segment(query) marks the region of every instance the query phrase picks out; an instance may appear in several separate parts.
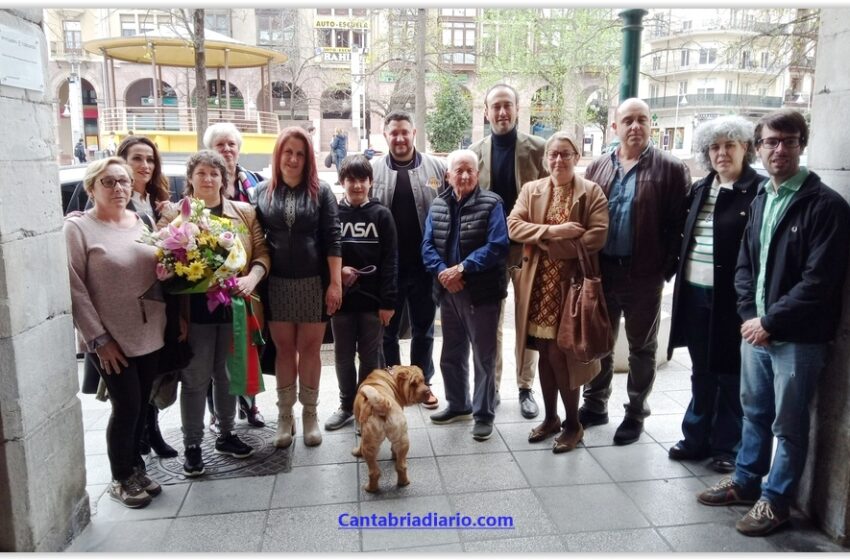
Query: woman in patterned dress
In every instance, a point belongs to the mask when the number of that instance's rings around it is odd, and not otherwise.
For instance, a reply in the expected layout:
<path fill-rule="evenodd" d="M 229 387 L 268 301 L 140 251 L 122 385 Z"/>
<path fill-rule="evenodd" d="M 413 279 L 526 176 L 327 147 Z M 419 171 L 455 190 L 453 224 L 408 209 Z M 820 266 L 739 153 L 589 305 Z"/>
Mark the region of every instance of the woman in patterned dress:
<path fill-rule="evenodd" d="M 268 283 L 267 316 L 271 337 L 276 348 L 275 368 L 278 397 L 278 424 L 275 445 L 281 449 L 291 445 L 295 429 L 292 412 L 296 397 L 296 380 L 299 384 L 298 399 L 302 405 L 302 423 L 305 445 L 317 446 L 322 440 L 316 413 L 321 367 L 320 351 L 327 320 L 339 309 L 342 297 L 341 278 L 341 233 L 336 199 L 329 185 L 319 180 L 314 152 L 306 131 L 299 127 L 288 127 L 281 132 L 273 153 L 271 178 L 256 187 L 257 213 L 265 231 L 271 258 L 271 269 Z"/>
<path fill-rule="evenodd" d="M 606 240 L 608 224 L 607 199 L 598 185 L 575 175 L 575 166 L 580 156 L 576 144 L 566 132 L 556 132 L 547 141 L 542 162 L 550 173 L 549 177 L 525 183 L 507 220 L 510 239 L 525 244 L 516 295 L 516 364 L 520 364 L 526 347 L 534 347 L 540 352 L 539 375 L 545 412 L 545 419 L 529 433 L 528 442 L 539 442 L 558 432 L 552 451 L 559 454 L 574 449 L 583 437 L 583 429 L 578 420 L 578 408 L 581 385 L 591 380 L 600 370 L 599 360 L 585 364 L 560 349 L 556 342 L 557 329 L 560 322 L 564 295 L 571 279 L 578 266 L 575 241 L 582 240 L 593 261 Z M 565 409 L 563 428 L 557 410 L 557 399 L 559 392 Z"/>

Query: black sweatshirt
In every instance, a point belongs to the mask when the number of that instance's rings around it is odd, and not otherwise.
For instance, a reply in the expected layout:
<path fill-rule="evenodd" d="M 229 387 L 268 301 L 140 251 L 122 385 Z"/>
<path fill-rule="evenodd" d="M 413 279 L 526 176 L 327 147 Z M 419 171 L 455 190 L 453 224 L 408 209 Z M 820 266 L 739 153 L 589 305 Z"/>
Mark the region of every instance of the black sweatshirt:
<path fill-rule="evenodd" d="M 344 198 L 339 205 L 339 216 L 341 228 L 342 265 L 360 269 L 370 265 L 376 266 L 377 270 L 372 274 L 360 276 L 355 284 L 344 293 L 340 312 L 368 312 L 380 309 L 394 309 L 397 296 L 398 255 L 396 227 L 391 212 L 374 197 L 359 207 L 352 207 Z"/>

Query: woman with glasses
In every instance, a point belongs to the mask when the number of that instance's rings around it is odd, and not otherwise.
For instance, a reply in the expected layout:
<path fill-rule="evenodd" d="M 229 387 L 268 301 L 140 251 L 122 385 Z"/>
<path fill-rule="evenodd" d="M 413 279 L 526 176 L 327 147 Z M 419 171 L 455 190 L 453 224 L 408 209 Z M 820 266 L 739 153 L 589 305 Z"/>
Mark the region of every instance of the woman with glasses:
<path fill-rule="evenodd" d="M 74 216 L 67 217 L 63 229 L 67 244 L 73 316 L 83 350 L 96 354 L 98 371 L 108 390 L 112 411 L 107 428 L 107 450 L 113 479 L 108 491 L 111 498 L 130 508 L 144 507 L 163 489 L 145 474 L 140 442 L 153 379 L 158 369 L 159 352 L 164 343 L 165 305 L 157 289 L 155 248 L 138 242 L 145 226 L 139 216 L 127 208 L 132 196 L 132 171 L 121 158 L 111 157 L 93 162 L 86 170 L 84 186 L 93 203 L 92 208 Z"/>
<path fill-rule="evenodd" d="M 539 442 L 560 432 L 553 445 L 553 453 L 568 452 L 575 448 L 583 437 L 583 429 L 578 419 L 580 388 L 600 371 L 600 361 L 583 363 L 559 348 L 556 339 L 564 302 L 563 297 L 578 266 L 575 242 L 582 242 L 593 261 L 605 242 L 608 226 L 607 200 L 599 185 L 575 175 L 575 166 L 580 156 L 576 145 L 567 132 L 556 132 L 546 141 L 542 165 L 551 173 L 549 177 L 526 183 L 522 188 L 515 205 L 507 220 L 509 236 L 515 242 L 523 243 L 523 257 L 516 292 L 516 362 L 520 367 L 526 347 L 532 347 L 539 352 L 539 376 L 545 412 L 544 421 L 532 429 L 528 437 L 529 442 Z M 563 425 L 556 411 L 559 393 L 565 409 Z"/>
<path fill-rule="evenodd" d="M 732 472 L 741 437 L 742 411 L 739 394 L 740 368 L 741 321 L 737 313 L 734 283 L 735 270 L 741 239 L 759 183 L 765 179 L 749 166 L 756 156 L 753 141 L 754 125 L 742 117 L 728 116 L 705 122 L 696 129 L 694 139 L 696 158 L 710 174 L 693 184 L 690 192 L 675 283 L 668 360 L 676 347 L 687 346 L 692 362 L 692 397 L 682 423 L 683 439 L 669 449 L 668 456 L 674 460 L 697 460 L 712 457 L 711 468 L 720 473 Z"/>

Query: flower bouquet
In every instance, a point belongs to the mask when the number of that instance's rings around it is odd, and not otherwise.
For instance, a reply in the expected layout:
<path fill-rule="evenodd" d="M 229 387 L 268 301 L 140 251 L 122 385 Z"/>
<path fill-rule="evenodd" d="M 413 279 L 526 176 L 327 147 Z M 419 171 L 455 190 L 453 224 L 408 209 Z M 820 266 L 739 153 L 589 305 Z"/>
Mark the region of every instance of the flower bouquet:
<path fill-rule="evenodd" d="M 211 312 L 220 305 L 231 306 L 230 292 L 236 281 L 236 276 L 246 266 L 247 254 L 237 234 L 246 228 L 240 224 L 236 225 L 228 219 L 211 215 L 202 200 L 186 197 L 179 202 L 180 213 L 169 225 L 155 232 L 146 232 L 141 242 L 157 247 L 156 277 L 163 282 L 166 292 L 178 294 L 207 293 L 207 306 Z"/>
<path fill-rule="evenodd" d="M 157 248 L 156 274 L 167 292 L 174 294 L 195 294 L 206 293 L 208 310 L 212 312 L 220 305 L 231 308 L 232 314 L 234 343 L 228 351 L 227 363 L 230 376 L 230 393 L 236 395 L 254 395 L 264 390 L 257 351 L 257 347 L 264 344 L 258 319 L 254 312 L 252 298 L 231 297 L 231 290 L 236 284 L 237 275 L 247 264 L 247 254 L 237 234 L 247 232 L 245 226 L 211 214 L 202 200 L 186 197 L 179 202 L 180 213 L 168 226 L 157 231 L 144 233 L 141 241 Z"/>

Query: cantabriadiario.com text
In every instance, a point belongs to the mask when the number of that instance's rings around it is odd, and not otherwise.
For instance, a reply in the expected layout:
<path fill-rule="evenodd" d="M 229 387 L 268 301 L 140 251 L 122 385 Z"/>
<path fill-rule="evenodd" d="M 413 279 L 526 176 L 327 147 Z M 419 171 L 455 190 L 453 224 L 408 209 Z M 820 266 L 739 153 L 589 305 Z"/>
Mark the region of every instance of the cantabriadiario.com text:
<path fill-rule="evenodd" d="M 459 512 L 449 515 L 445 515 L 434 512 L 430 512 L 423 514 L 415 514 L 408 512 L 401 514 L 388 513 L 365 515 L 355 515 L 344 511 L 338 517 L 338 524 L 340 529 L 416 529 L 437 530 L 446 529 L 503 530 L 514 530 L 514 520 L 512 516 L 505 516 L 483 515 L 475 516 L 465 515 Z"/>

